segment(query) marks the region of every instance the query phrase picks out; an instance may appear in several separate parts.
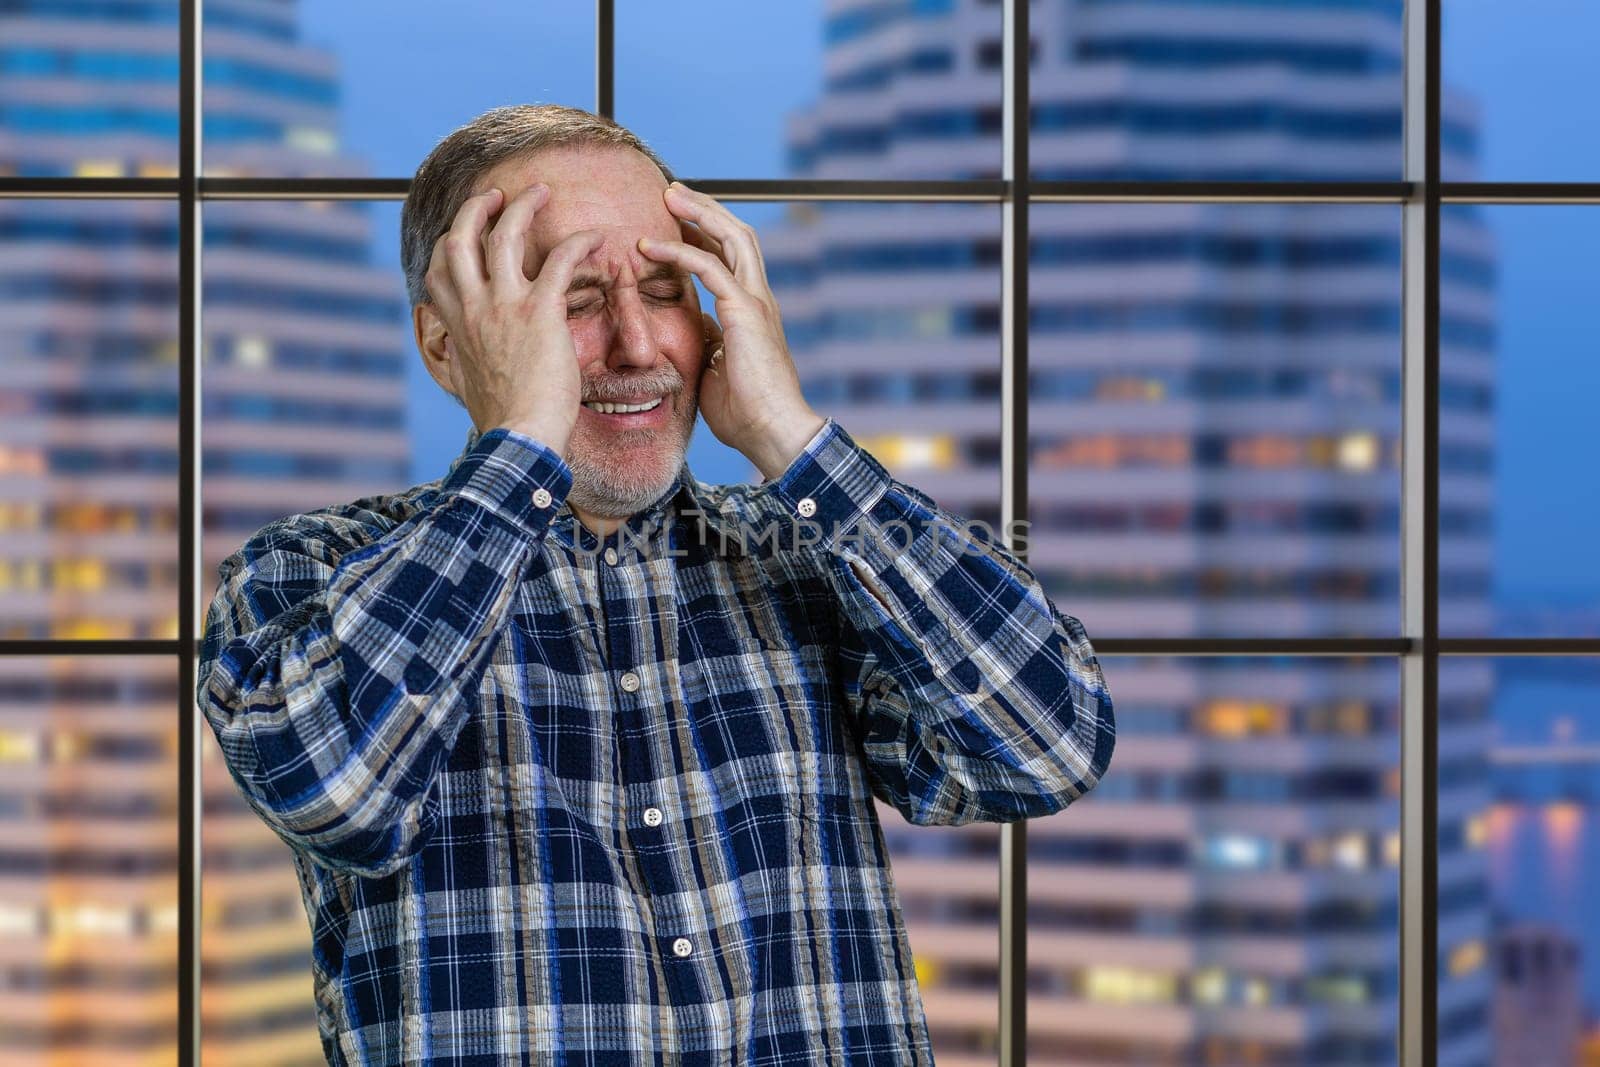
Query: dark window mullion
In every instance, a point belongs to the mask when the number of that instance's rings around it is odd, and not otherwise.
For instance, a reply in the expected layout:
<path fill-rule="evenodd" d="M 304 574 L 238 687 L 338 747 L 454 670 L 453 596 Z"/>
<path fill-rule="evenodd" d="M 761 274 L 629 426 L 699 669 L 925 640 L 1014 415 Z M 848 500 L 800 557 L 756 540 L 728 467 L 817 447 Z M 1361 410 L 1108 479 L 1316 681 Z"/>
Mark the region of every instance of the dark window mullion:
<path fill-rule="evenodd" d="M 179 533 L 177 721 L 179 775 L 178 838 L 178 1061 L 181 1067 L 200 1066 L 201 844 L 200 719 L 194 706 L 199 621 L 195 618 L 200 559 L 198 526 L 200 417 L 199 379 L 200 367 L 199 311 L 200 257 L 199 177 L 201 170 L 200 92 L 201 0 L 180 0 L 179 55 L 178 261 L 179 265 L 179 454 L 178 529 Z"/>

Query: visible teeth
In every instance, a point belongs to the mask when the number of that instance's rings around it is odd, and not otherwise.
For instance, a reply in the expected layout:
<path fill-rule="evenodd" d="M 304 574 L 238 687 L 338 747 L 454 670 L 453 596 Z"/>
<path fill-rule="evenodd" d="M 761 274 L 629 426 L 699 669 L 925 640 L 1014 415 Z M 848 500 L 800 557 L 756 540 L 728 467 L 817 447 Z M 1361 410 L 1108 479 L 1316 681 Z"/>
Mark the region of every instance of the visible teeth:
<path fill-rule="evenodd" d="M 645 403 L 637 404 L 629 404 L 598 402 L 584 402 L 584 406 L 603 413 L 619 413 L 638 412 L 651 410 L 658 406 L 662 398 L 658 397 Z"/>

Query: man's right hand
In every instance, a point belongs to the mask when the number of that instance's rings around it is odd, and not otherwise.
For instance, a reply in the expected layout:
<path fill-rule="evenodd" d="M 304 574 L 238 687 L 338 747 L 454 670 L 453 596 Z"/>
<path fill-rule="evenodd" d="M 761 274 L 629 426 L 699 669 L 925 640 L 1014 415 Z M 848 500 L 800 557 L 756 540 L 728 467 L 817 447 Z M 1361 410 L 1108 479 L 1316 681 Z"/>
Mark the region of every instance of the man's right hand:
<path fill-rule="evenodd" d="M 549 200 L 549 186 L 535 182 L 507 204 L 486 239 L 483 235 L 486 222 L 501 208 L 505 194 L 498 187 L 468 198 L 457 211 L 452 227 L 435 242 L 425 277 L 428 292 L 446 328 L 451 381 L 480 433 L 501 426 L 524 432 L 563 455 L 578 418 L 583 386 L 575 349 L 566 321 L 566 293 L 576 267 L 603 244 L 603 232 L 587 229 L 570 234 L 549 252 L 536 278 L 530 282 L 524 271 L 527 232 L 536 212 Z"/>

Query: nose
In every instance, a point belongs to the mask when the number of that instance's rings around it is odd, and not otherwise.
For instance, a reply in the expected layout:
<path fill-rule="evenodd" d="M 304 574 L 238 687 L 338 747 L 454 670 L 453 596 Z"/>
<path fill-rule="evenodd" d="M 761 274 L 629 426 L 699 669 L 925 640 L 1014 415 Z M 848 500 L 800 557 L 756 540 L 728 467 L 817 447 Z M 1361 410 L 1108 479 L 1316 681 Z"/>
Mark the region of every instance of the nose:
<path fill-rule="evenodd" d="M 607 364 L 614 369 L 635 366 L 643 368 L 655 365 L 658 360 L 657 346 L 649 317 L 636 286 L 620 286 L 615 290 L 611 311 L 614 326 L 607 356 Z"/>

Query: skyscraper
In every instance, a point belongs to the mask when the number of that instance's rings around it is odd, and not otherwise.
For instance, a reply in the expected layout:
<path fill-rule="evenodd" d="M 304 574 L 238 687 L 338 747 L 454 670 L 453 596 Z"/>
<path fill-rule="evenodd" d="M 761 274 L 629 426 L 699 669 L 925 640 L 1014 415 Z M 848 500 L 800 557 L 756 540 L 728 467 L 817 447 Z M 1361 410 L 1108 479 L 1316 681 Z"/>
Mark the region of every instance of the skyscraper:
<path fill-rule="evenodd" d="M 1043 205 L 1033 208 L 1032 560 L 1060 605 L 1100 635 L 1364 635 L 1397 629 L 1399 210 L 1389 205 L 1193 205 Z M 1030 1063 L 1392 1063 L 1396 1013 L 1397 677 L 1388 661 L 1155 660 L 1110 662 L 1123 737 L 1111 775 L 1078 807 L 1030 826 Z M 2 404 L 0 585 L 9 637 L 172 637 L 176 632 L 176 212 L 167 202 L 0 201 Z M 0 768 L 10 785 L 0 802 L 0 945 L 9 979 L 0 990 L 0 1061 L 143 1062 L 171 1055 L 175 1013 L 175 670 L 165 658 L 0 658 Z M 1033 5 L 1036 178 L 1394 179 L 1400 161 L 1400 5 L 1390 0 L 1054 0 Z M 399 276 L 367 266 L 368 218 L 351 204 L 206 203 L 204 572 L 272 517 L 405 484 Z M 808 394 L 891 466 L 960 514 L 998 518 L 1000 216 L 992 205 L 804 205 L 762 240 Z M 873 0 L 829 4 L 824 94 L 791 124 L 795 176 L 986 179 L 999 175 L 999 6 L 975 0 Z M 0 6 L 0 165 L 17 174 L 175 174 L 176 2 L 16 0 Z M 318 1063 L 305 919 L 285 848 L 241 804 L 207 736 L 203 1004 L 208 1063 Z M 336 153 L 334 63 L 298 39 L 296 4 L 214 0 L 206 6 L 207 173 L 352 174 L 358 165 Z M 882 807 L 941 1067 L 994 1062 L 996 827 L 913 829 Z M 1445 211 L 1443 595 L 1455 621 L 1487 616 L 1493 250 L 1471 210 Z M 1486 1063 L 1489 1027 L 1479 787 L 1489 680 L 1470 666 L 1441 675 L 1441 927 L 1443 1064 Z M 1476 125 L 1470 101 L 1445 94 L 1445 178 L 1470 178 Z"/>
<path fill-rule="evenodd" d="M 174 638 L 177 634 L 177 212 L 171 201 L 0 199 L 0 405 L 9 417 L 0 444 L 3 629 L 6 638 Z M 140 1064 L 175 1061 L 177 1045 L 177 720 L 177 661 L 168 657 L 0 657 L 0 763 L 7 785 L 0 808 L 0 1063 Z M 342 203 L 264 202 L 204 205 L 203 539 L 202 606 L 222 557 L 270 519 L 407 483 L 402 279 L 370 264 L 370 209 Z M 175 176 L 178 6 L 175 0 L 14 0 L 0 8 L 0 173 L 34 176 Z M 321 1064 L 311 992 L 310 934 L 288 849 L 244 805 L 205 735 L 201 1008 L 207 1064 Z M 331 58 L 298 40 L 298 6 L 214 0 L 206 5 L 204 146 L 208 174 L 337 175 L 359 172 L 359 163 L 336 154 L 337 73 Z"/>
<path fill-rule="evenodd" d="M 1399 631 L 1400 209 L 1391 205 L 1110 203 L 1034 205 L 1030 212 L 1030 560 L 1059 606 L 1102 636 L 1368 636 Z M 1398 1033 L 1399 676 L 1387 659 L 1147 658 L 1107 663 L 1118 697 L 1119 753 L 1104 783 L 1070 810 L 1029 825 L 1029 1064 L 1393 1064 Z M 1395 181 L 1401 175 L 1402 26 L 1399 0 L 1046 0 L 1031 5 L 1032 157 L 1034 179 Z M 800 204 L 761 237 L 805 389 L 893 468 L 955 512 L 993 521 L 999 516 L 998 214 L 991 205 Z M 825 89 L 788 127 L 795 177 L 965 180 L 1000 176 L 1000 8 L 978 0 L 834 0 L 827 5 Z M 1442 227 L 1442 613 L 1468 632 L 1487 632 L 1493 335 L 1491 242 L 1475 211 L 1449 208 Z M 881 804 L 940 1064 L 993 1062 L 996 971 L 994 827 L 915 828 Z M 1441 675 L 1440 1063 L 1489 1061 L 1484 761 L 1491 676 L 1468 667 Z M 1477 122 L 1473 103 L 1447 87 L 1443 107 L 1444 179 L 1472 177 Z"/>

